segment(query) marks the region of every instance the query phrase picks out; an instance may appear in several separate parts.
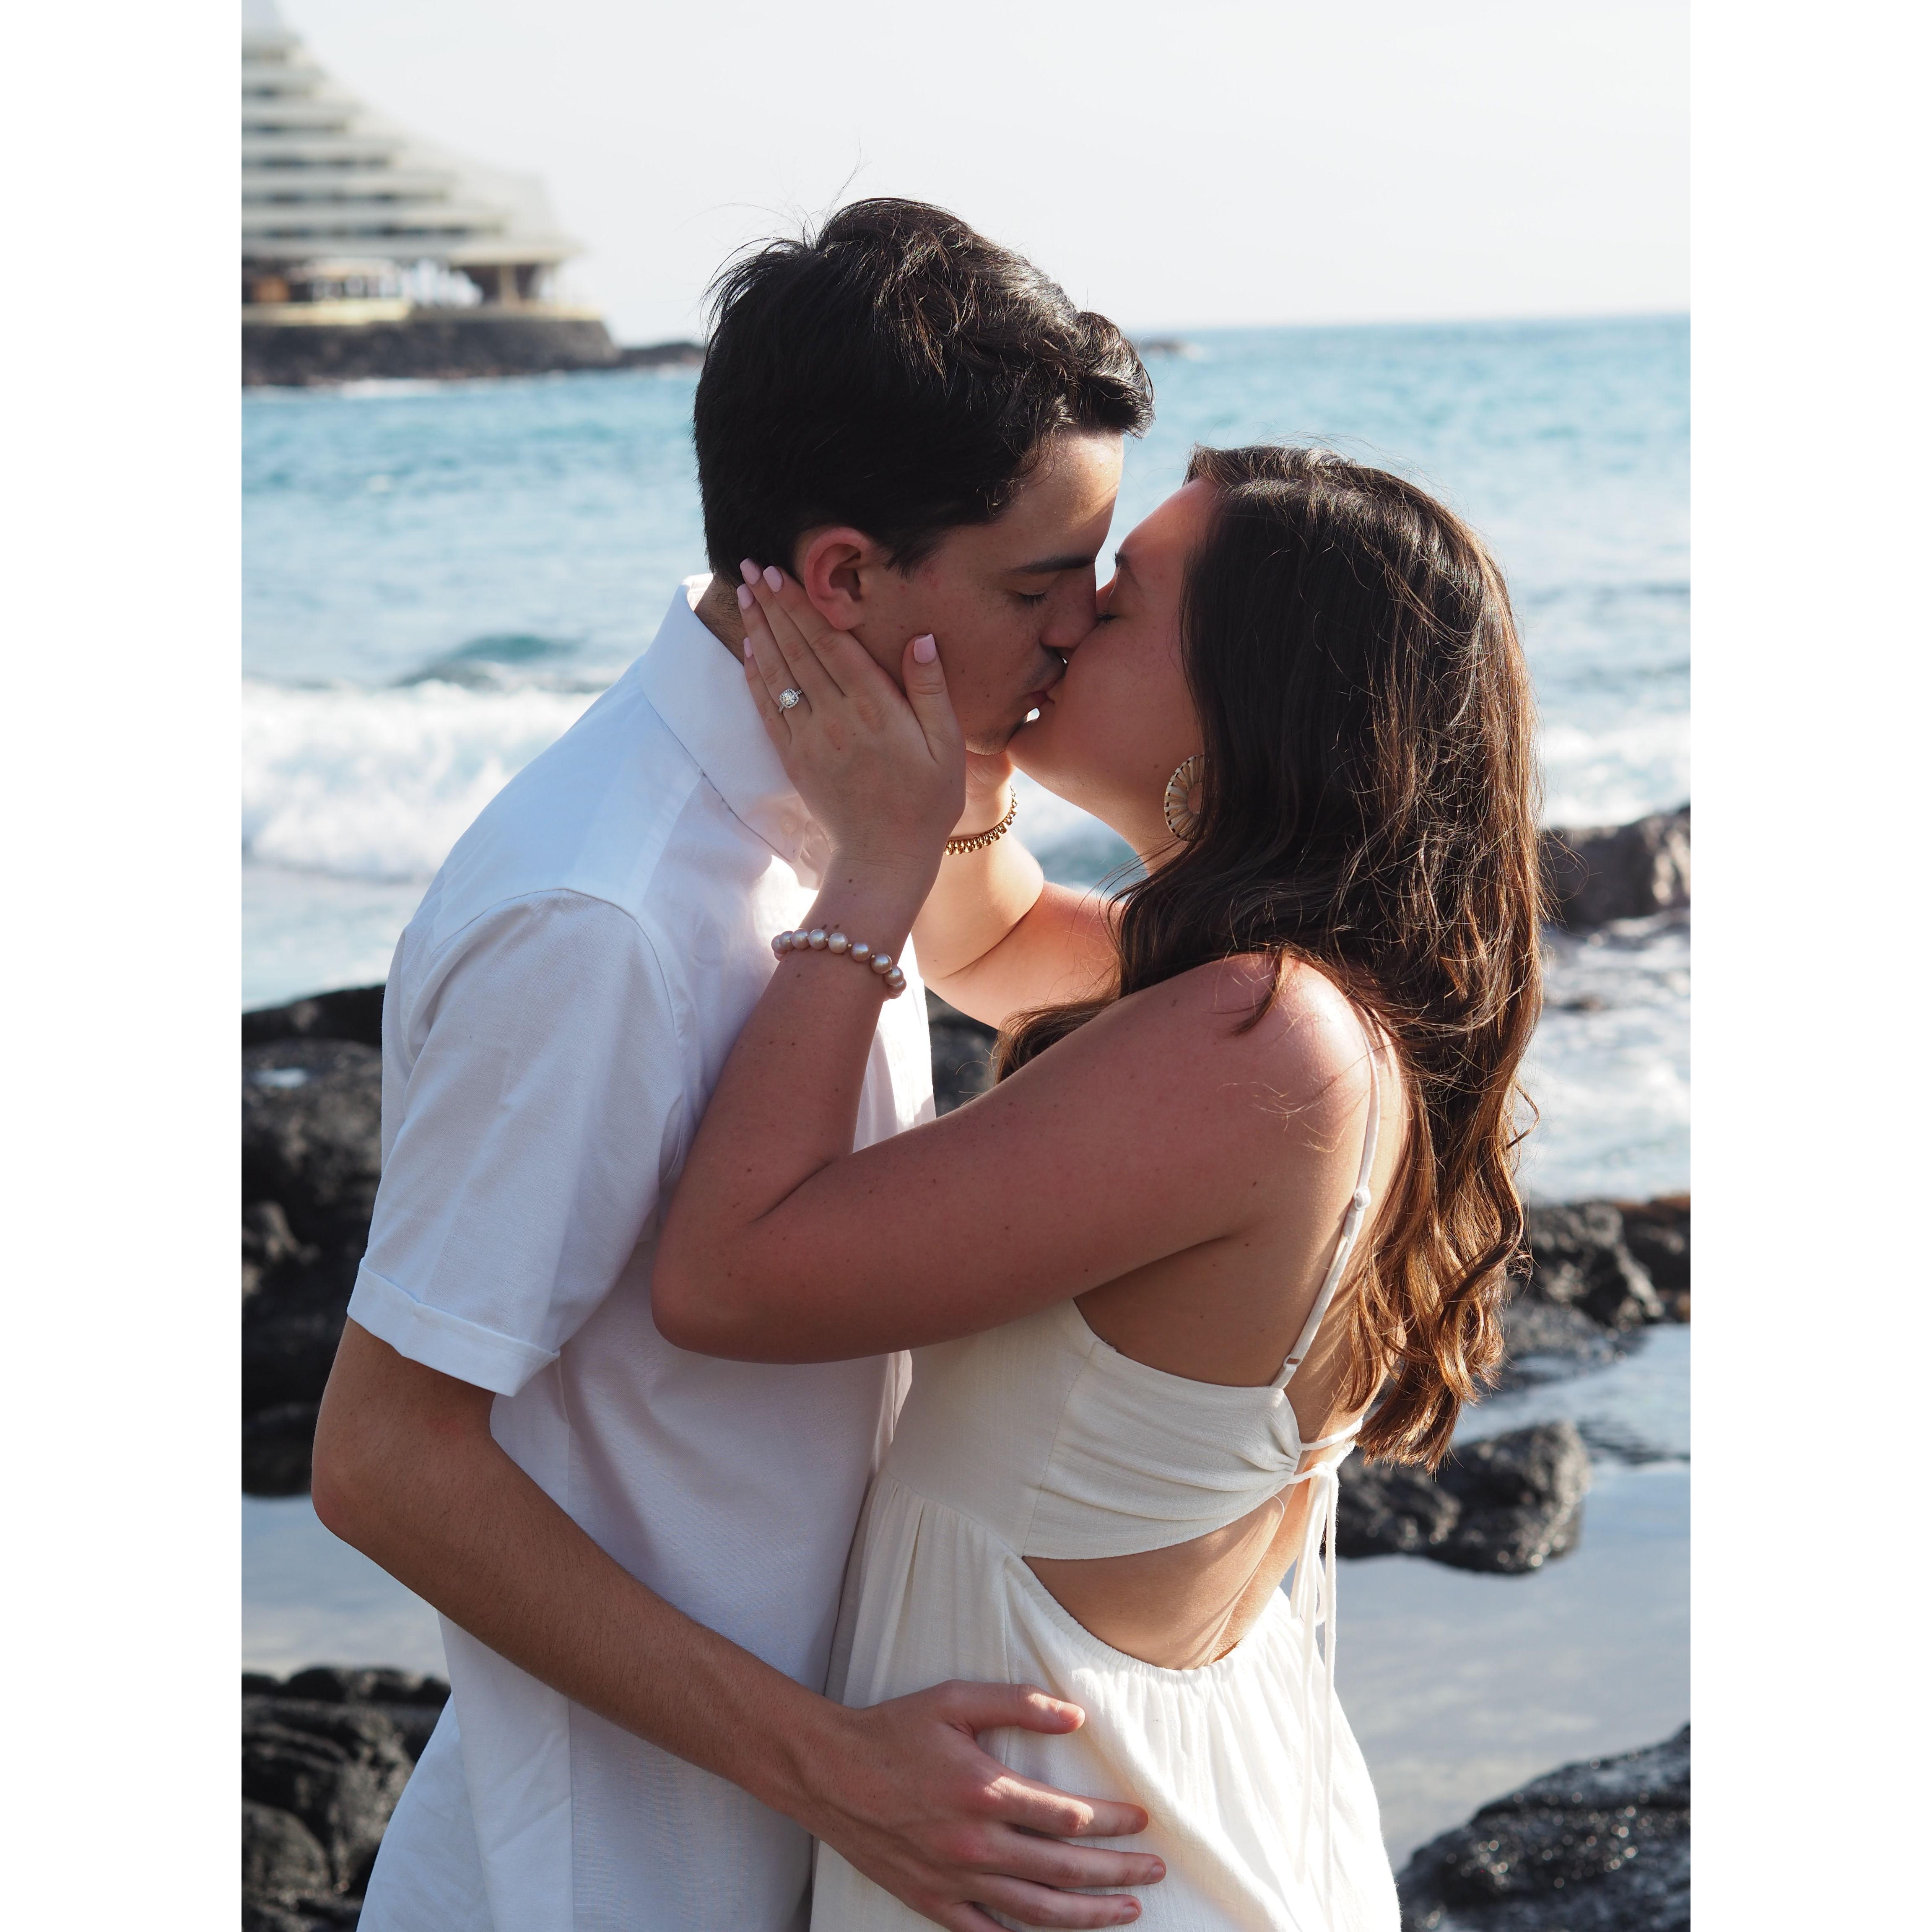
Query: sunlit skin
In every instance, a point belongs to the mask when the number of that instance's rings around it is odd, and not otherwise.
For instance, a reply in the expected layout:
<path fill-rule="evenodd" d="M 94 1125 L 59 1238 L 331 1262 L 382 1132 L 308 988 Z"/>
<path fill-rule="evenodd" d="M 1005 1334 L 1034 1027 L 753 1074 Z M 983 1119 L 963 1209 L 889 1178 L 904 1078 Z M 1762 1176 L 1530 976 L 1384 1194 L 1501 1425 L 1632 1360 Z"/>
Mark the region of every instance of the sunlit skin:
<path fill-rule="evenodd" d="M 658 1324 L 680 1346 L 740 1359 L 804 1362 L 922 1345 L 994 1327 L 1071 1296 L 1097 1334 L 1131 1358 L 1197 1382 L 1264 1387 L 1277 1373 L 1319 1287 L 1355 1175 L 1369 1095 L 1360 1030 L 1339 991 L 1312 968 L 1294 970 L 1261 1024 L 1241 1030 L 1270 974 L 1265 961 L 1235 958 L 1193 970 L 1118 1001 L 973 1105 L 854 1155 L 850 1114 L 878 1006 L 865 976 L 793 954 L 783 961 L 727 1063 L 671 1205 L 652 1279 Z M 942 862 L 938 844 L 958 814 L 992 813 L 1006 794 L 1004 758 L 965 760 L 950 706 L 950 646 L 908 644 L 892 682 L 788 578 L 748 588 L 748 685 L 779 754 L 832 842 L 820 895 L 804 924 L 843 926 L 891 950 L 913 924 L 926 982 L 963 1010 L 997 1025 L 1015 1012 L 1104 988 L 1113 964 L 1102 901 L 1045 883 L 1017 837 Z M 1213 508 L 1208 484 L 1181 490 L 1126 538 L 1094 627 L 1012 751 L 1058 792 L 1101 816 L 1156 866 L 1178 849 L 1161 811 L 1169 774 L 1202 746 L 1179 652 L 1181 583 Z M 1172 1548 L 1118 1558 L 1032 1564 L 1067 1610 L 1106 1642 L 1165 1667 L 1192 1667 L 1232 1648 L 1263 1609 L 1298 1548 L 1309 1491 L 1298 1485 L 1226 1529 Z M 1346 1360 L 1344 1324 L 1329 1323 L 1289 1391 L 1304 1441 L 1332 1434 Z M 1401 1158 L 1406 1112 L 1399 1082 L 1385 1078 L 1374 1193 L 1387 1200 Z M 806 701 L 781 713 L 776 696 L 796 683 Z"/>
<path fill-rule="evenodd" d="M 908 572 L 894 566 L 876 540 L 850 526 L 824 526 L 803 532 L 791 558 L 750 560 L 788 570 L 827 623 L 856 638 L 880 667 L 897 681 L 906 640 L 923 632 L 943 638 L 959 725 L 970 752 L 997 754 L 1063 674 L 1065 655 L 1090 633 L 1096 617 L 1095 566 L 1111 525 L 1123 463 L 1119 436 L 1067 432 L 1052 439 L 1005 509 L 992 523 L 956 526 L 945 532 L 934 551 Z M 733 581 L 714 580 L 699 606 L 706 624 L 736 652 L 743 634 Z"/>

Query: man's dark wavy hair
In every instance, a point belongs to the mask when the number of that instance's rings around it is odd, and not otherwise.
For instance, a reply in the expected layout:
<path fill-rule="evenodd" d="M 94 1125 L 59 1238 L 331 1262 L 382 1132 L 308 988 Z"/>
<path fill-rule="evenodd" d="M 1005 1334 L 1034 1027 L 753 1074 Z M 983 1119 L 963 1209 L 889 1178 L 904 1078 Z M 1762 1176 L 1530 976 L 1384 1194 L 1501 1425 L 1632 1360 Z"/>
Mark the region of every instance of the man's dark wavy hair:
<path fill-rule="evenodd" d="M 710 290 L 710 334 L 694 403 L 694 434 L 707 550 L 712 570 L 734 581 L 744 557 L 794 567 L 798 537 L 815 526 L 849 524 L 879 542 L 897 568 L 916 566 L 951 527 L 991 522 L 1006 506 L 1049 437 L 1066 429 L 1141 434 L 1153 416 L 1151 382 L 1133 346 L 1106 317 L 1077 310 L 1062 290 L 1028 262 L 943 209 L 915 202 L 878 198 L 850 204 L 798 238 L 772 240 L 726 268 Z"/>

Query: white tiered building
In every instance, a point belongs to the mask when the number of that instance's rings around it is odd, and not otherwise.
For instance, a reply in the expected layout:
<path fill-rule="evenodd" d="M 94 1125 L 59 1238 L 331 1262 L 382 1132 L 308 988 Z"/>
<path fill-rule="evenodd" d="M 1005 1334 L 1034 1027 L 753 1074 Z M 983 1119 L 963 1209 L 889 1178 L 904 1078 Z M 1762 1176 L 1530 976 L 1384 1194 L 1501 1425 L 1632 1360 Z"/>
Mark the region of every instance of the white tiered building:
<path fill-rule="evenodd" d="M 379 118 L 330 78 L 280 17 L 274 0 L 244 0 L 242 48 L 242 278 L 244 320 L 252 322 L 370 322 L 403 320 L 418 303 L 465 302 L 584 316 L 542 299 L 552 271 L 579 248 L 557 229 L 541 184 L 533 178 L 500 174 L 433 148 Z"/>

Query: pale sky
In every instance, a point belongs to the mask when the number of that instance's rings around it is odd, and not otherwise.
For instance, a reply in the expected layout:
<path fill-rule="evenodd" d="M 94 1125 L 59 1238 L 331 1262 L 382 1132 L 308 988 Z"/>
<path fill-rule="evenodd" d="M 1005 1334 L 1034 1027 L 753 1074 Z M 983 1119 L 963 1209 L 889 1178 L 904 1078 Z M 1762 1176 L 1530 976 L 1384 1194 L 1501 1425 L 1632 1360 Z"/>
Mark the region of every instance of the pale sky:
<path fill-rule="evenodd" d="M 1039 262 L 1082 302 L 1138 331 L 1310 322 L 1586 314 L 1680 310 L 1689 305 L 1688 0 L 1117 0 L 1110 8 L 1060 0 L 976 0 L 970 8 L 901 0 L 280 0 L 284 18 L 340 80 L 408 129 L 494 166 L 542 176 L 563 226 L 587 251 L 566 269 L 567 292 L 603 308 L 620 341 L 698 334 L 706 284 L 736 246 L 859 194 L 898 194 L 942 203 Z"/>

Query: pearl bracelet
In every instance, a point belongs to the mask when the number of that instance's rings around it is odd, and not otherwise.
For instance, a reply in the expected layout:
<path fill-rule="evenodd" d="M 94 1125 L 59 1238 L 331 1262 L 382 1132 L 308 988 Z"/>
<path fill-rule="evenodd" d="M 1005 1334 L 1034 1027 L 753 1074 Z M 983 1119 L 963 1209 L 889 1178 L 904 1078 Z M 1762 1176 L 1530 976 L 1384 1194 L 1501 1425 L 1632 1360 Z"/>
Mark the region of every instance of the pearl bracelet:
<path fill-rule="evenodd" d="M 782 932 L 770 941 L 774 954 L 781 959 L 788 952 L 808 950 L 848 956 L 854 962 L 867 966 L 884 980 L 887 998 L 896 998 L 904 991 L 908 982 L 903 971 L 888 952 L 874 952 L 866 942 L 850 940 L 843 932 L 816 928 Z"/>

